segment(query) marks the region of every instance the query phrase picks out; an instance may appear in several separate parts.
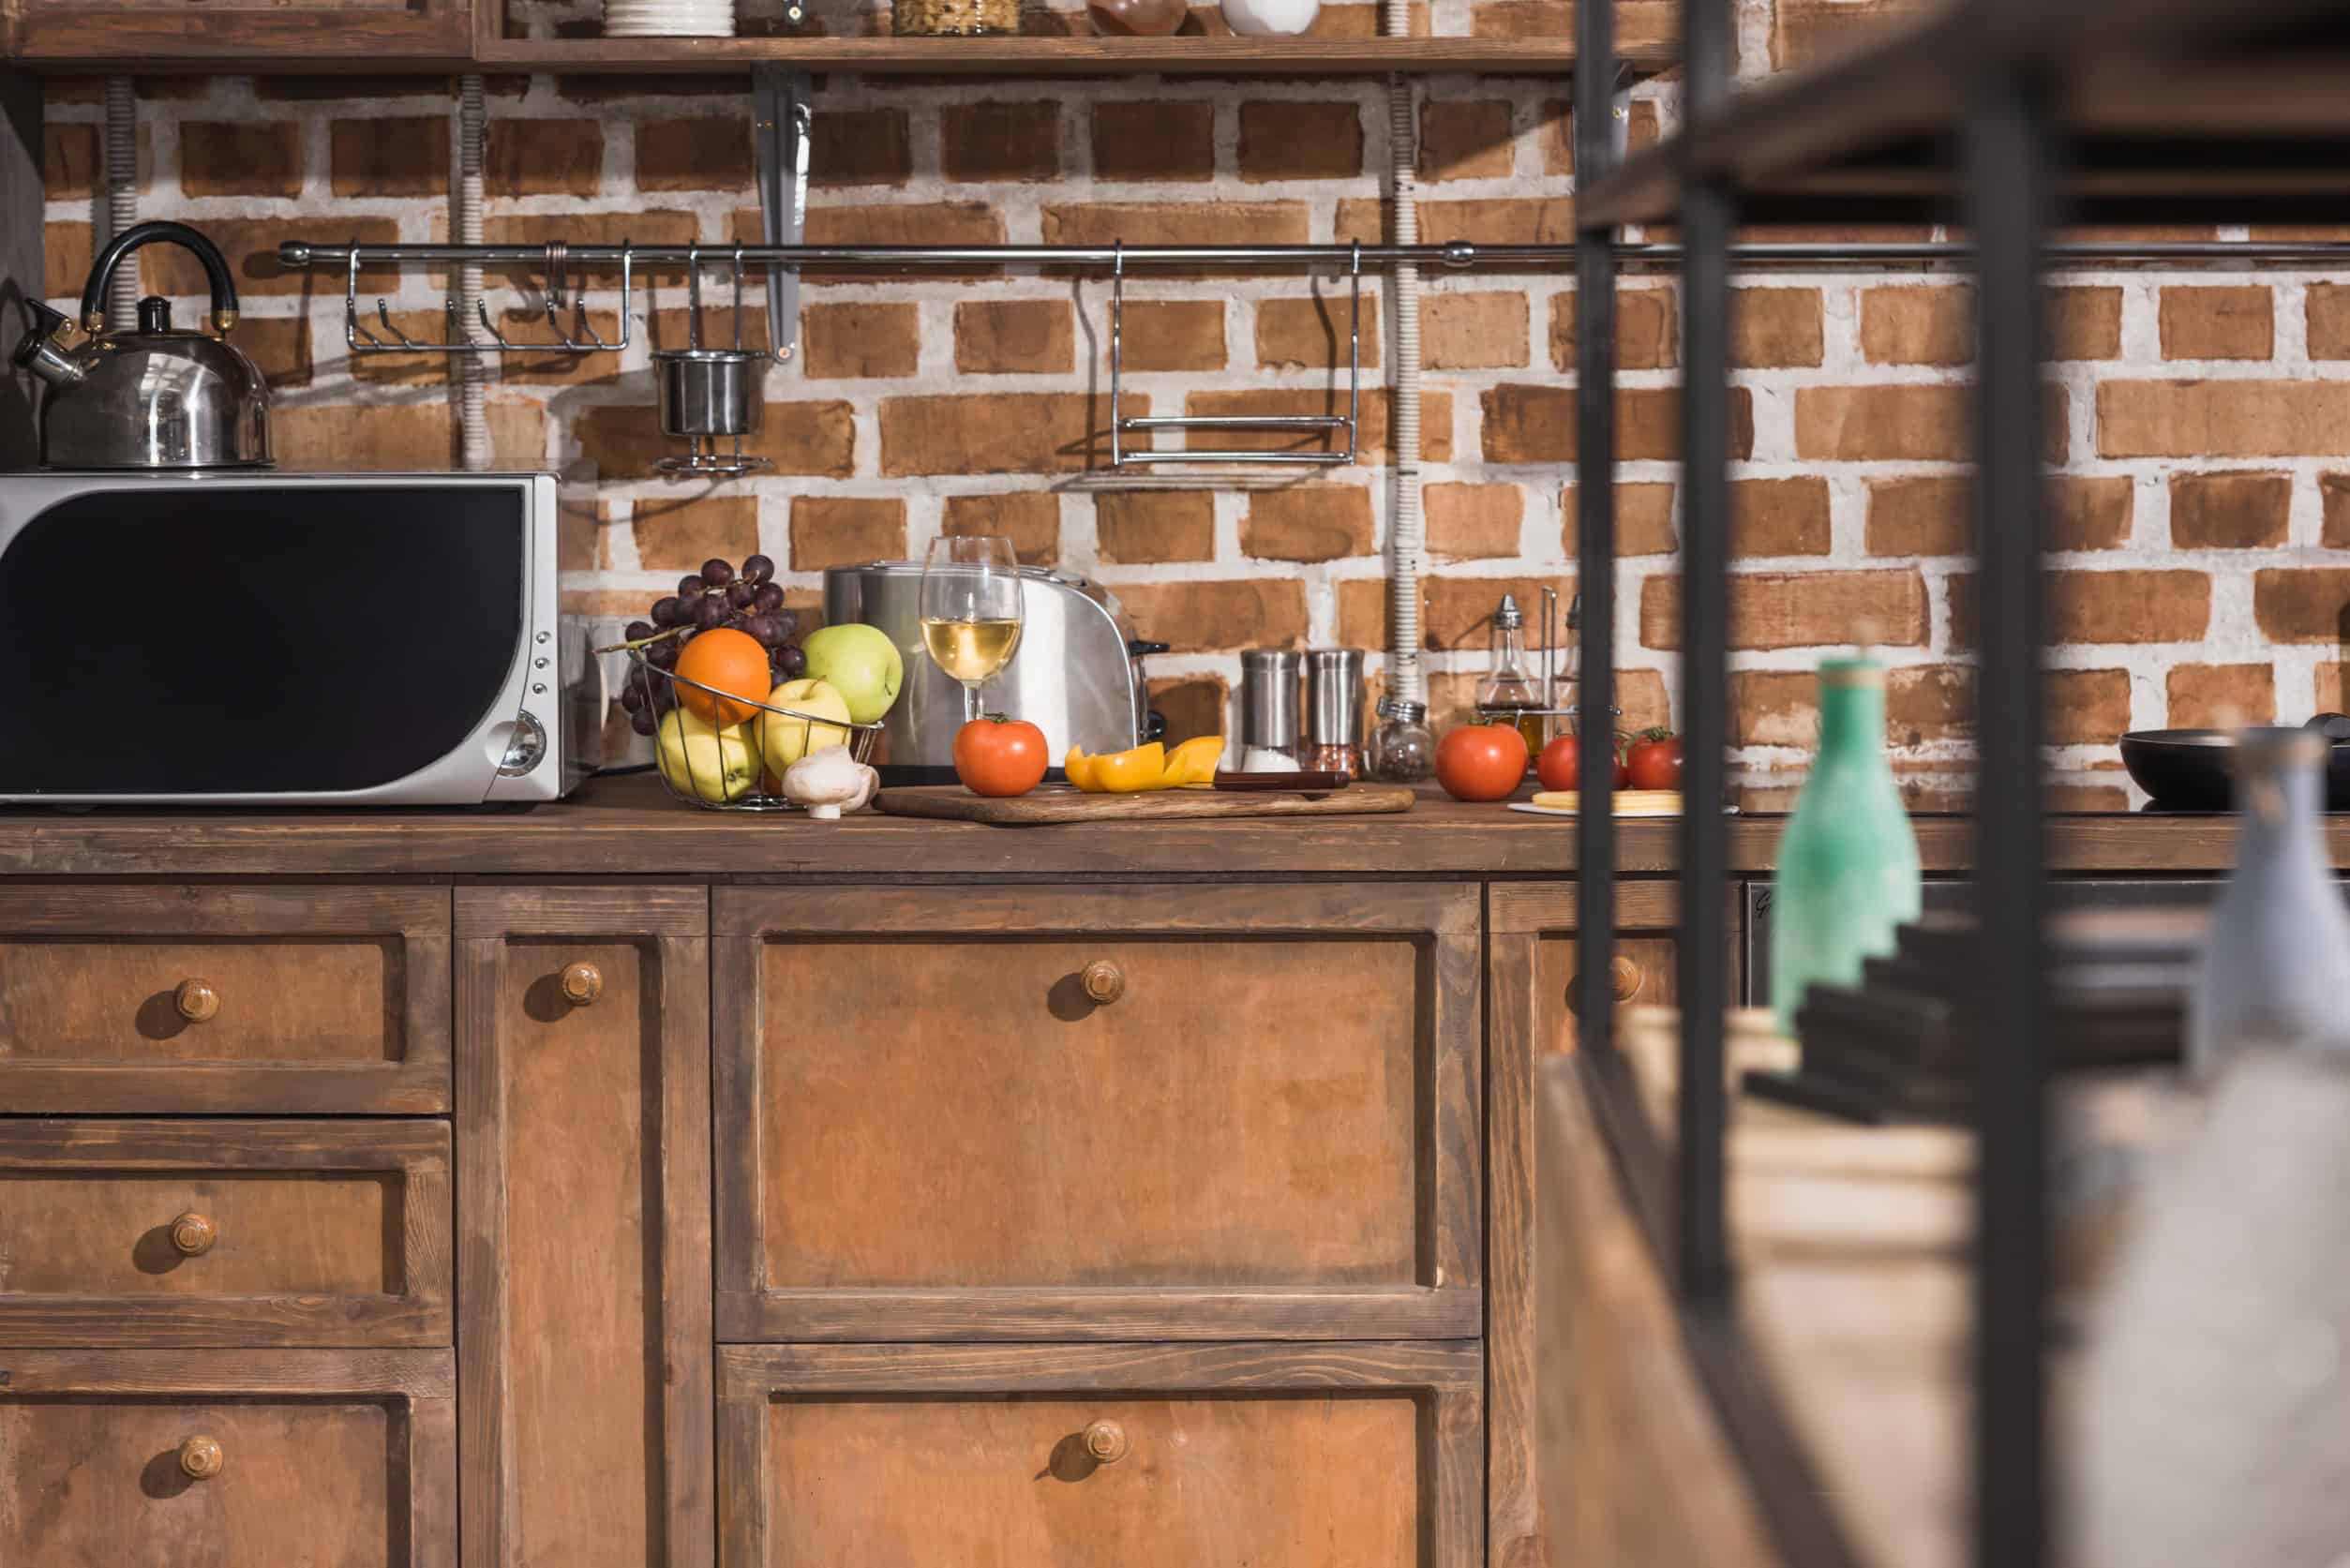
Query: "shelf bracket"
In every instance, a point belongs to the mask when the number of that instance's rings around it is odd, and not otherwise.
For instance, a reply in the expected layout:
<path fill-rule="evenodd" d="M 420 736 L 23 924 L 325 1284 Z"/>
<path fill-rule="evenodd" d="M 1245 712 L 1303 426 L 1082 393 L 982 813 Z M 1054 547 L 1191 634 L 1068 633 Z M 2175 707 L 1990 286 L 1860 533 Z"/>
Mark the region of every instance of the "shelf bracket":
<path fill-rule="evenodd" d="M 812 82 L 807 72 L 764 64 L 754 67 L 754 155 L 765 244 L 797 246 L 803 242 L 809 169 Z M 800 269 L 771 264 L 767 271 L 770 349 L 777 362 L 793 358 L 798 351 Z"/>

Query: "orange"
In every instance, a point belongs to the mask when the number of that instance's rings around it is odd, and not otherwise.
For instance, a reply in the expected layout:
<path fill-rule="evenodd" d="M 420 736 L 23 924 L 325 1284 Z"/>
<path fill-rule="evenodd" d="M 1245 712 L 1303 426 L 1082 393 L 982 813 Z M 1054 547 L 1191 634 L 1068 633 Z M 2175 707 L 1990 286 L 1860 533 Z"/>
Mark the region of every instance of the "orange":
<path fill-rule="evenodd" d="M 756 639 L 741 631 L 723 627 L 700 632 L 686 643 L 674 671 L 681 679 L 676 688 L 681 703 L 695 714 L 722 727 L 755 717 L 771 686 L 769 652 Z"/>

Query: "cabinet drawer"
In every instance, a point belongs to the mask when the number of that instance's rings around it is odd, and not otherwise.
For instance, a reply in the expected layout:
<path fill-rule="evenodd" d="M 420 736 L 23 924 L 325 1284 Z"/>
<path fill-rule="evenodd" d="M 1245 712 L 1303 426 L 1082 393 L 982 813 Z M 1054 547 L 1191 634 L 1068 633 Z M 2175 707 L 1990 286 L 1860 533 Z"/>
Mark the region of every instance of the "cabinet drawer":
<path fill-rule="evenodd" d="M 318 1568 L 456 1568 L 454 1373 L 450 1351 L 0 1351 L 0 1561 L 52 1568 L 122 1568 L 128 1564 L 301 1564 Z"/>
<path fill-rule="evenodd" d="M 743 1339 L 1346 1337 L 1477 1333 L 1479 1276 L 1477 896 L 1474 889 L 1381 886 L 1145 889 L 720 889 L 716 972 L 720 1337 Z"/>
<path fill-rule="evenodd" d="M 446 889 L 363 888 L 270 889 L 198 887 L 42 887 L 0 889 L 0 1110 L 11 1113 L 366 1113 L 446 1111 L 450 1101 L 449 895 Z"/>
<path fill-rule="evenodd" d="M 861 1568 L 879 1563 L 1053 1563 L 1148 1568 L 1325 1563 L 1355 1568 L 1472 1568 L 1484 1562 L 1479 1356 L 1475 1344 L 725 1347 L 721 1353 L 720 1448 L 721 1568 Z"/>
<path fill-rule="evenodd" d="M 447 1124 L 428 1121 L 110 1121 L 0 1119 L 0 1345 L 446 1345 L 453 1342 L 450 1299 L 451 1143 Z"/>

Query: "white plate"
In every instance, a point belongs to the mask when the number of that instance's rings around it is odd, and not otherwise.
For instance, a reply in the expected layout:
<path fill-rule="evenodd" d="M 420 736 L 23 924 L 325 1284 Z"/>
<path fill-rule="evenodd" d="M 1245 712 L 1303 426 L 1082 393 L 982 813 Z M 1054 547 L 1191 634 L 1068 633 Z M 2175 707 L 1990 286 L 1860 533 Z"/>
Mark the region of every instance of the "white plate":
<path fill-rule="evenodd" d="M 1580 815 L 1579 812 L 1570 809 L 1538 805 L 1529 802 L 1511 802 L 1508 807 L 1512 811 L 1539 815 L 1571 817 Z M 1680 811 L 1646 808 L 1617 812 L 1611 814 L 1621 818 L 1676 817 L 1683 814 Z M 1725 814 L 1738 814 L 1738 807 L 1725 806 Z"/>
<path fill-rule="evenodd" d="M 732 22 L 697 22 L 689 20 L 632 22 L 606 22 L 605 36 L 613 37 L 730 37 L 736 35 Z"/>

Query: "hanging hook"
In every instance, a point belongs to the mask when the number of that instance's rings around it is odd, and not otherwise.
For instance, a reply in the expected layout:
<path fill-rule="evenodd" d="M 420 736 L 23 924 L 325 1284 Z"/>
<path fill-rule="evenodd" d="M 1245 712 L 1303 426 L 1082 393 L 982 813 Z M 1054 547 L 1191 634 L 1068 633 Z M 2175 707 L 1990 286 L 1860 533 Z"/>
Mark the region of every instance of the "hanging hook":
<path fill-rule="evenodd" d="M 501 351 L 510 351 L 517 349 L 493 322 L 485 298 L 477 299 L 476 305 L 477 314 L 482 325 Z"/>
<path fill-rule="evenodd" d="M 363 341 L 370 348 L 380 349 L 387 347 L 367 331 L 360 321 L 357 300 L 357 288 L 361 259 L 355 234 L 349 245 L 346 298 L 346 345 L 356 350 Z"/>
<path fill-rule="evenodd" d="M 380 296 L 377 301 L 377 308 L 381 323 L 402 349 L 418 350 L 426 346 L 418 344 L 395 323 L 389 314 L 387 301 Z"/>

